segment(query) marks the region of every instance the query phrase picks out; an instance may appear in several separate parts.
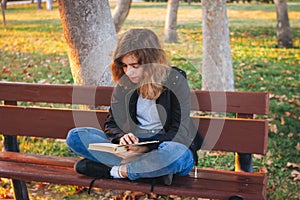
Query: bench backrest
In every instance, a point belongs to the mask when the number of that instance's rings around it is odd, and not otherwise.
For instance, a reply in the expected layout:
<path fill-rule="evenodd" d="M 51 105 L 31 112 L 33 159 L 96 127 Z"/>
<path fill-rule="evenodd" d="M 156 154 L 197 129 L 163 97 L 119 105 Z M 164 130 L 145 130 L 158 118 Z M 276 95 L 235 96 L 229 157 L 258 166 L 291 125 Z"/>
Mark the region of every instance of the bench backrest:
<path fill-rule="evenodd" d="M 0 82 L 0 101 L 3 103 L 0 106 L 0 133 L 7 135 L 11 135 L 32 136 L 50 138 L 60 138 L 64 139 L 71 128 L 78 127 L 87 126 L 99 128 L 103 127 L 104 121 L 107 114 L 107 110 L 89 110 L 75 109 L 73 105 L 109 106 L 113 87 L 89 86 L 59 85 L 53 85 L 22 83 Z M 268 114 L 269 108 L 269 99 L 267 93 L 251 92 L 217 92 L 195 90 L 191 92 L 191 98 L 193 114 L 193 118 L 205 140 L 205 144 L 204 149 L 211 150 L 218 150 L 234 152 L 265 154 L 267 150 L 268 124 L 267 120 L 263 119 L 253 119 L 257 114 L 262 115 Z M 203 112 L 211 112 L 210 116 L 203 116 Z M 228 117 L 228 113 L 233 113 L 232 117 Z M 227 117 L 221 116 L 226 112 Z"/>

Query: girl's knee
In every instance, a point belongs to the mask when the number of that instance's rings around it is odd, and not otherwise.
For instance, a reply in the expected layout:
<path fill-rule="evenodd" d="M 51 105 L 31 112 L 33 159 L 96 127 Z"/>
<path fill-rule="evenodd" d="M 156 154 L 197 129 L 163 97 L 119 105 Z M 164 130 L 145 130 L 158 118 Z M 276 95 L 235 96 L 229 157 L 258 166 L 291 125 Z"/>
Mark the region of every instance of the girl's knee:
<path fill-rule="evenodd" d="M 74 128 L 70 130 L 67 135 L 66 140 L 67 145 L 70 147 L 74 146 L 77 142 L 79 137 L 79 133 L 81 130 L 81 128 Z"/>
<path fill-rule="evenodd" d="M 164 142 L 160 144 L 159 148 L 170 152 L 178 152 L 176 153 L 182 152 L 182 153 L 186 151 L 187 150 L 189 149 L 184 145 L 180 143 L 176 142 L 169 141 L 171 142 Z"/>
<path fill-rule="evenodd" d="M 85 145 L 85 146 L 92 142 L 107 142 L 108 140 L 106 134 L 102 131 L 94 128 L 86 127 L 78 127 L 80 128 L 75 128 L 70 130 L 66 138 L 66 142 L 68 146 L 72 148 L 74 147 Z"/>
<path fill-rule="evenodd" d="M 177 174 L 181 176 L 187 175 L 192 169 L 194 164 L 194 160 L 192 152 L 184 145 L 180 143 L 174 142 L 167 142 L 167 144 L 163 145 L 164 151 L 167 151 L 170 158 L 171 165 L 169 166 L 172 170 L 173 168 L 173 173 Z"/>
<path fill-rule="evenodd" d="M 163 152 L 167 157 L 171 158 L 175 161 L 176 159 L 176 162 L 183 162 L 192 160 L 193 162 L 193 155 L 191 151 L 184 145 L 180 143 L 174 142 L 163 142 L 159 147 L 159 151 Z"/>

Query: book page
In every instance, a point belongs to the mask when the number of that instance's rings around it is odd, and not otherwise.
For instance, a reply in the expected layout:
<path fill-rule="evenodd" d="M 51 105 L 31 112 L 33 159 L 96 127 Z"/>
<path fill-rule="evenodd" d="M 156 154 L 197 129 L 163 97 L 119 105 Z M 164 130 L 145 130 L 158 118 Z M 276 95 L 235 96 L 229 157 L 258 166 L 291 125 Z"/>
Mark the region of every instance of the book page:
<path fill-rule="evenodd" d="M 141 146 L 156 143 L 160 142 L 158 141 L 145 141 L 147 142 L 143 142 L 132 144 L 121 145 L 117 144 L 109 143 L 93 143 L 89 144 L 89 149 L 92 150 L 102 151 L 106 152 L 117 153 L 126 152 L 128 148 L 126 147 L 133 146 Z"/>

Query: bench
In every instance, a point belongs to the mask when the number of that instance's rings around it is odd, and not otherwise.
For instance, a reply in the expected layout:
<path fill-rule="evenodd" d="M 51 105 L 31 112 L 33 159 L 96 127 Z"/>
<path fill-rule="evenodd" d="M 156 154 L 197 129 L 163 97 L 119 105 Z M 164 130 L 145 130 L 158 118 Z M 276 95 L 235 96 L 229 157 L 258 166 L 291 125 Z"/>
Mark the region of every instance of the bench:
<path fill-rule="evenodd" d="M 56 85 L 4 82 L 0 82 L 0 134 L 3 134 L 4 142 L 4 149 L 0 154 L 0 177 L 12 179 L 16 199 L 21 200 L 29 199 L 26 185 L 27 181 L 49 182 L 55 184 L 88 186 L 93 179 L 75 173 L 73 167 L 78 157 L 63 157 L 27 154 L 19 152 L 17 136 L 25 136 L 47 138 L 65 139 L 68 131 L 74 127 L 87 126 L 99 128 L 103 126 L 113 89 L 112 87 L 90 86 Z M 255 119 L 257 115 L 268 115 L 269 99 L 267 93 L 251 92 L 219 92 L 192 90 L 191 97 L 193 113 L 192 117 L 199 126 L 199 130 L 205 139 L 204 150 L 247 153 L 248 154 L 266 154 L 267 150 L 268 130 L 268 123 L 266 119 Z M 168 186 L 156 184 L 152 189 L 153 193 L 169 195 L 170 194 L 188 197 L 197 197 L 217 199 L 228 199 L 234 196 L 240 199 L 266 199 L 267 174 L 258 172 L 247 172 L 206 168 L 198 168 L 185 177 L 179 177 L 175 176 L 172 185 Z M 151 188 L 150 184 L 138 181 L 101 179 L 94 182 L 94 187 L 121 190 L 139 191 L 149 193 Z M 82 109 L 86 105 L 95 109 Z M 227 117 L 221 114 L 227 112 Z M 207 112 L 211 114 L 205 116 Z"/>

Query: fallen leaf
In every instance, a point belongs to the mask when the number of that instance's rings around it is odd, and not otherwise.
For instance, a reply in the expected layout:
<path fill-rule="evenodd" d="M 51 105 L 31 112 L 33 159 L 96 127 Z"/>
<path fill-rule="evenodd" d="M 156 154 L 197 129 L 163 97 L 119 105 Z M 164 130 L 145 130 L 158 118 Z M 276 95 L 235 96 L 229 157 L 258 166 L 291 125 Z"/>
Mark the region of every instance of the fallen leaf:
<path fill-rule="evenodd" d="M 281 125 L 284 125 L 285 124 L 285 120 L 284 117 L 281 117 Z"/>
<path fill-rule="evenodd" d="M 262 77 L 257 77 L 258 82 L 259 81 L 263 81 L 265 79 Z"/>
<path fill-rule="evenodd" d="M 2 69 L 2 72 L 7 74 L 10 73 L 10 69 L 4 66 Z"/>
<path fill-rule="evenodd" d="M 267 173 L 268 171 L 266 167 L 264 166 L 263 166 L 259 168 L 258 171 L 260 173 Z"/>
<path fill-rule="evenodd" d="M 270 131 L 274 133 L 277 133 L 278 129 L 277 130 L 277 125 L 275 124 L 270 124 L 269 127 L 270 127 Z"/>
<path fill-rule="evenodd" d="M 291 172 L 291 176 L 292 176 L 294 181 L 300 180 L 300 172 L 296 171 L 298 170 L 294 170 Z"/>
<path fill-rule="evenodd" d="M 299 168 L 300 168 L 300 164 L 288 162 L 286 166 L 288 167 Z"/>
<path fill-rule="evenodd" d="M 293 137 L 294 135 L 294 133 L 290 133 L 289 132 L 288 137 Z"/>
<path fill-rule="evenodd" d="M 253 157 L 260 160 L 263 158 L 263 155 L 257 154 L 253 154 Z"/>
<path fill-rule="evenodd" d="M 298 150 L 300 150 L 300 143 L 297 143 L 296 148 Z"/>
<path fill-rule="evenodd" d="M 248 88 L 252 88 L 256 85 L 253 84 L 248 84 Z"/>
<path fill-rule="evenodd" d="M 272 159 L 268 159 L 266 163 L 268 165 L 272 165 L 273 164 L 273 160 Z"/>

